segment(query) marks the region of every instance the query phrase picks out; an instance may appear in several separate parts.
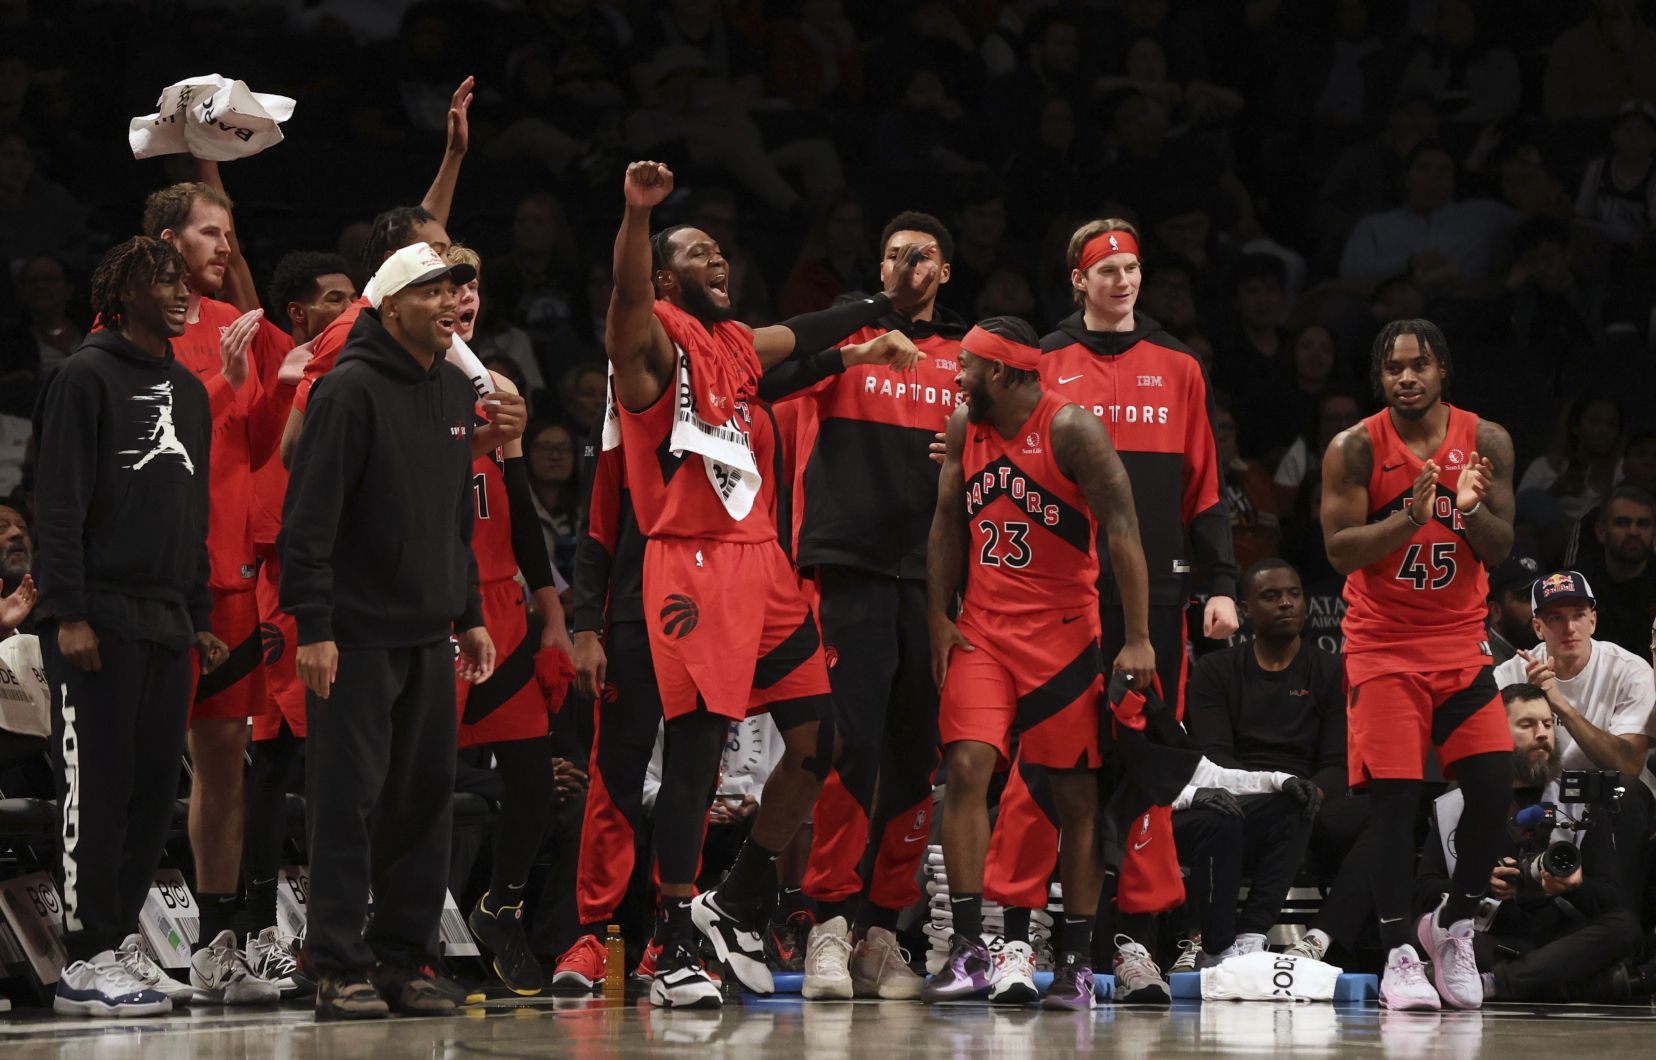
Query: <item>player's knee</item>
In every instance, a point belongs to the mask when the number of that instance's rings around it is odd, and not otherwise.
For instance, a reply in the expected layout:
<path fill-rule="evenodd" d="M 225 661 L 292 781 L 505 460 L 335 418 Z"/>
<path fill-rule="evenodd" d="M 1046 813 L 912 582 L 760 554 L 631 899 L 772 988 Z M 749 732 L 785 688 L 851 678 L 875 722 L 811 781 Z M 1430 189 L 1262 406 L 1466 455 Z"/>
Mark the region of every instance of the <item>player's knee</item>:
<path fill-rule="evenodd" d="M 997 759 L 998 754 L 992 746 L 972 741 L 960 741 L 949 745 L 945 752 L 946 786 L 946 796 L 958 796 L 968 794 L 986 793 Z"/>

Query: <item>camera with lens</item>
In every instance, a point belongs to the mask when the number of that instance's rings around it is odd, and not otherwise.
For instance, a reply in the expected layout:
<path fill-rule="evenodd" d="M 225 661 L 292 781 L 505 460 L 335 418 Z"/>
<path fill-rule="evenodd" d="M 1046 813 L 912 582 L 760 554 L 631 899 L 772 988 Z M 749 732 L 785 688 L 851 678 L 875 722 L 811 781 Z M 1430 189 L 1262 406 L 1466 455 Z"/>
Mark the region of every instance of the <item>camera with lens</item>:
<path fill-rule="evenodd" d="M 1590 827 L 1597 811 L 1616 812 L 1626 789 L 1622 774 L 1613 770 L 1566 770 L 1561 773 L 1558 785 L 1560 804 L 1581 806 L 1580 817 L 1573 817 L 1556 803 L 1540 803 L 1521 810 L 1512 820 L 1523 832 L 1524 838 L 1518 862 L 1520 880 L 1540 886 L 1543 873 L 1560 880 L 1568 878 L 1581 867 L 1581 850 L 1575 841 L 1555 838 L 1560 829 L 1579 834 Z"/>

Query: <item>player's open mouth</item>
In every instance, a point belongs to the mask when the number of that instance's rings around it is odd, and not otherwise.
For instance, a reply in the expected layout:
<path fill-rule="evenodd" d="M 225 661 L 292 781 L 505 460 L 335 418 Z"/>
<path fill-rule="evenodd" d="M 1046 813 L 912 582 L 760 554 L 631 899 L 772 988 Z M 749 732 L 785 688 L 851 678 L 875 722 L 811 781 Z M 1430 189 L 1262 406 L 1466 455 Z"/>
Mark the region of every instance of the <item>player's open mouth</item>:
<path fill-rule="evenodd" d="M 187 311 L 187 305 L 177 305 L 166 308 L 165 313 L 169 319 L 175 319 L 182 322 L 186 319 Z"/>
<path fill-rule="evenodd" d="M 728 274 L 720 273 L 709 277 L 707 285 L 710 290 L 723 294 L 728 293 Z"/>

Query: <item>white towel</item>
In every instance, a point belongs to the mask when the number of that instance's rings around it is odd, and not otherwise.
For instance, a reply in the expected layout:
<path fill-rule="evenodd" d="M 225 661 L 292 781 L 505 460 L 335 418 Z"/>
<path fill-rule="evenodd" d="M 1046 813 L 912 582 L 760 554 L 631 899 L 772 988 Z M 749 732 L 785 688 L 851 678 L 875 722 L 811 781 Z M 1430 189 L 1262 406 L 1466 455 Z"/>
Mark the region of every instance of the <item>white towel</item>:
<path fill-rule="evenodd" d="M 289 97 L 252 92 L 244 82 L 210 74 L 186 78 L 162 90 L 156 113 L 132 118 L 129 127 L 129 144 L 135 157 L 139 159 L 186 152 L 200 159 L 220 162 L 250 157 L 283 140 L 280 123 L 290 119 L 297 103 Z"/>
<path fill-rule="evenodd" d="M 49 737 L 51 732 L 50 715 L 50 695 L 44 672 L 38 636 L 30 634 L 17 634 L 0 640 L 0 730 L 28 736 Z"/>
<path fill-rule="evenodd" d="M 688 355 L 675 344 L 677 367 L 674 389 L 676 401 L 668 448 L 676 458 L 690 452 L 700 456 L 709 482 L 728 513 L 737 521 L 744 519 L 751 511 L 763 482 L 753 456 L 749 433 L 740 426 L 746 417 L 746 409 L 722 425 L 710 424 L 698 415 L 695 408 Z M 621 444 L 619 409 L 610 365 L 601 448 L 607 452 Z"/>
<path fill-rule="evenodd" d="M 1201 995 L 1204 1000 L 1322 1001 L 1332 1000 L 1341 968 L 1308 958 L 1264 951 L 1234 957 L 1201 971 Z"/>
<path fill-rule="evenodd" d="M 487 368 L 483 365 L 469 346 L 459 335 L 452 335 L 451 345 L 444 358 L 462 370 L 472 384 L 480 399 L 484 398 L 495 392 L 496 388 Z"/>

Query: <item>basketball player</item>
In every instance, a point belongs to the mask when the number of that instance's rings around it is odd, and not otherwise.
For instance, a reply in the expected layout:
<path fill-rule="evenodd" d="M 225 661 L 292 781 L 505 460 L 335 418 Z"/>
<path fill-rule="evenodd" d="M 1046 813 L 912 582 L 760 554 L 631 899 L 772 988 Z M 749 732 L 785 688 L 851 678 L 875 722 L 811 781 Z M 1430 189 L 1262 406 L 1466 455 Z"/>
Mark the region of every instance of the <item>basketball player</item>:
<path fill-rule="evenodd" d="M 1380 989 L 1381 1004 L 1400 1009 L 1479 1008 L 1484 997 L 1472 945 L 1473 921 L 1501 840 L 1512 780 L 1512 737 L 1494 679 L 1485 628 L 1488 567 L 1504 561 L 1513 543 L 1512 442 L 1503 427 L 1445 403 L 1454 369 L 1443 333 L 1428 320 L 1404 319 L 1385 325 L 1373 344 L 1371 380 L 1387 407 L 1332 439 L 1324 460 L 1322 520 L 1330 564 L 1347 577 L 1344 656 L 1348 697 L 1348 757 L 1351 783 L 1369 786 L 1376 849 L 1373 889 L 1387 961 Z M 1415 859 L 1414 827 L 1428 742 L 1435 746 L 1445 774 L 1458 781 L 1466 800 L 1456 833 L 1459 855 L 1450 890 L 1438 908 L 1411 925 L 1407 920 Z M 1436 990 L 1426 979 L 1414 941 L 1432 963 Z"/>
<path fill-rule="evenodd" d="M 1077 311 L 1042 339 L 1042 385 L 1092 412 L 1104 423 L 1127 471 L 1142 532 L 1150 587 L 1150 629 L 1162 699 L 1181 719 L 1187 667 L 1185 604 L 1190 595 L 1192 562 L 1205 576 L 1209 597 L 1203 616 L 1204 636 L 1221 639 L 1236 631 L 1235 587 L 1237 574 L 1227 513 L 1219 483 L 1210 391 L 1196 355 L 1136 308 L 1141 277 L 1138 233 L 1121 219 L 1101 219 L 1082 225 L 1071 237 L 1066 255 Z M 1114 935 L 1133 940 L 1116 948 L 1116 1000 L 1167 1004 L 1171 995 L 1145 944 L 1154 942 L 1154 916 L 1182 902 L 1169 808 L 1157 806 L 1139 820 L 1142 839 L 1126 846 L 1116 883 Z M 1044 772 L 1020 760 L 1005 794 L 985 880 L 986 895 L 1012 908 L 1044 904 L 1053 860 L 1054 830 Z M 1100 579 L 1102 650 L 1111 658 L 1123 645 L 1120 593 L 1107 563 Z"/>
<path fill-rule="evenodd" d="M 456 698 L 460 721 L 459 748 L 488 745 L 505 788 L 495 827 L 490 885 L 468 917 L 468 926 L 491 955 L 491 967 L 507 988 L 529 997 L 541 991 L 544 977 L 523 930 L 523 892 L 556 800 L 548 712 L 562 707 L 562 691 L 573 677 L 570 642 L 554 572 L 535 511 L 520 438 L 512 438 L 501 448 L 473 459 L 474 528 L 471 545 L 477 563 L 484 620 L 500 660 L 492 677 L 476 686 L 457 673 Z M 469 248 L 455 245 L 444 258 L 477 270 L 460 288 L 455 333 L 469 343 L 481 312 L 481 258 Z M 496 388 L 516 394 L 510 380 L 491 372 Z M 527 614 L 524 586 L 535 601 L 535 617 Z M 541 684 L 541 675 L 553 686 L 551 698 Z"/>
<path fill-rule="evenodd" d="M 882 235 L 882 281 L 921 246 L 937 261 L 936 280 L 907 312 L 893 311 L 849 338 L 863 343 L 891 330 L 906 334 L 928 356 L 902 375 L 874 365 L 844 371 L 814 387 L 801 401 L 803 429 L 798 566 L 816 580 L 842 752 L 819 797 L 803 891 L 815 902 L 818 921 L 804 947 L 805 998 L 918 998 L 922 982 L 901 957 L 895 933 L 899 912 L 918 901 L 917 868 L 930 832 L 932 777 L 937 764 L 936 687 L 930 678 L 926 627 L 925 554 L 938 477 L 927 459 L 927 444 L 956 406 L 954 379 L 964 322 L 936 302 L 949 274 L 954 241 L 945 225 L 930 215 L 909 211 L 892 218 Z M 772 953 L 781 949 L 772 930 Z"/>
<path fill-rule="evenodd" d="M 171 826 L 192 685 L 190 649 L 194 644 L 209 672 L 229 654 L 210 628 L 208 533 L 211 415 L 208 396 L 195 374 L 177 361 L 168 345 L 184 334 L 188 300 L 185 263 L 169 244 L 139 236 L 112 248 L 92 276 L 92 308 L 103 324 L 49 377 L 35 415 L 40 645 L 52 706 L 52 763 L 62 819 L 60 860 L 65 968 L 56 985 L 53 1007 L 58 1013 L 100 1016 L 155 1016 L 191 999 L 192 988 L 165 975 L 141 947 L 137 921 Z"/>
<path fill-rule="evenodd" d="M 245 314 L 215 297 L 238 262 L 230 199 L 215 185 L 197 182 L 174 185 L 152 193 L 144 204 L 144 233 L 173 244 L 186 263 L 191 298 L 185 334 L 173 344 L 176 357 L 206 383 L 214 418 L 209 537 L 215 630 L 232 648 L 226 663 L 198 684 L 191 713 L 189 747 L 192 770 L 189 829 L 202 924 L 197 952 L 192 956 L 191 979 L 203 1001 L 236 1004 L 276 1001 L 280 989 L 253 973 L 233 928 L 244 839 L 244 760 L 249 719 L 263 710 L 266 696 L 260 641 L 253 520 L 253 471 L 273 455 L 292 400 L 294 378 L 282 376 L 293 341 L 255 310 Z"/>
<path fill-rule="evenodd" d="M 774 886 L 774 861 L 807 815 L 834 758 L 835 744 L 826 666 L 817 627 L 769 516 L 778 482 L 772 464 L 777 438 L 768 417 L 751 415 L 760 373 L 799 349 L 822 350 L 891 310 L 914 304 L 937 265 L 922 254 L 897 270 L 890 293 L 754 331 L 731 319 L 728 265 L 714 240 L 693 227 L 670 228 L 650 238 L 649 213 L 673 191 L 672 172 L 657 162 L 634 162 L 623 182 L 626 208 L 615 245 L 615 283 L 604 333 L 628 486 L 646 541 L 643 570 L 644 611 L 667 729 L 663 782 L 657 810 L 658 864 L 668 937 L 652 986 L 652 1002 L 666 1006 L 717 1006 L 719 995 L 702 970 L 692 934 L 700 930 L 743 986 L 760 994 L 773 990 L 756 919 L 758 905 Z M 768 708 L 783 734 L 785 753 L 770 778 L 749 838 L 718 891 L 691 899 L 705 816 L 714 790 L 728 722 Z M 918 353 L 898 334 L 869 343 L 870 353 L 906 370 Z"/>
<path fill-rule="evenodd" d="M 277 877 L 288 830 L 286 796 L 301 779 L 305 732 L 305 694 L 295 669 L 296 640 L 293 619 L 279 608 L 280 563 L 275 545 L 289 473 L 279 459 L 269 459 L 253 473 L 253 536 L 259 571 L 255 590 L 259 606 L 266 698 L 252 725 L 243 862 L 243 874 L 250 933 L 245 950 L 255 973 L 277 984 L 285 998 L 309 993 L 309 982 L 296 967 L 297 940 L 277 932 Z M 297 357 L 308 357 L 311 342 L 356 296 L 345 260 L 336 254 L 297 250 L 281 258 L 269 284 L 268 301 L 286 319 Z"/>
<path fill-rule="evenodd" d="M 1010 943 L 994 958 L 981 938 L 983 865 L 988 846 L 987 790 L 993 770 L 1007 762 L 1014 726 L 1026 761 L 1049 768 L 1061 830 L 1060 872 L 1067 903 L 1057 965 L 1046 1008 L 1092 1009 L 1091 933 L 1103 874 L 1095 839 L 1102 660 L 1099 645 L 1097 537 L 1106 540 L 1122 597 L 1126 642 L 1113 664 L 1146 684 L 1155 672 L 1148 622 L 1147 575 L 1129 479 L 1102 423 L 1088 411 L 1043 388 L 1038 373 L 1041 357 L 1034 331 L 1017 318 L 999 317 L 980 322 L 962 341 L 957 382 L 968 400 L 949 420 L 936 513 L 928 544 L 928 609 L 933 673 L 942 689 L 939 717 L 948 780 L 943 811 L 943 844 L 954 930 L 946 967 L 926 982 L 923 999 L 932 1002 L 987 995 L 993 1000 L 1017 1005 L 1037 999 L 1028 942 Z M 963 575 L 968 585 L 958 622 L 949 618 Z"/>

